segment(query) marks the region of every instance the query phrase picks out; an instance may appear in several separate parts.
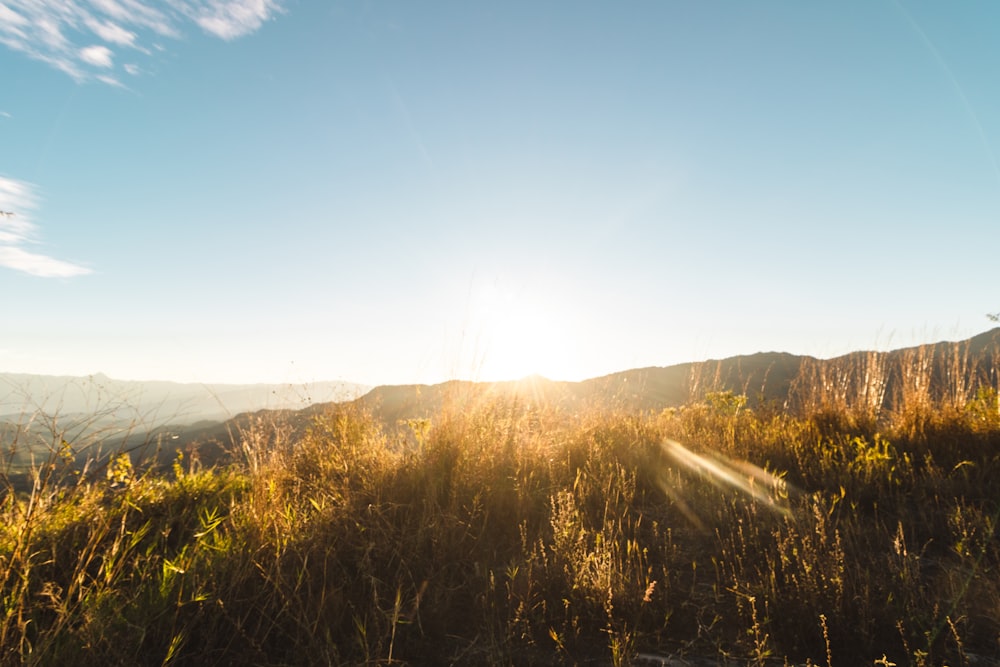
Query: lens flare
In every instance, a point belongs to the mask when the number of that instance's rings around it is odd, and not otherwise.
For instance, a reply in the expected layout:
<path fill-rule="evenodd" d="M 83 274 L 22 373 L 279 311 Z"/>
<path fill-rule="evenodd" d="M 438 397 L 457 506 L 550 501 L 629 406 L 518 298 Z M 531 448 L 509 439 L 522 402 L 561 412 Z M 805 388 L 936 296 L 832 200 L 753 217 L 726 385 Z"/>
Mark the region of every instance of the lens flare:
<path fill-rule="evenodd" d="M 746 461 L 733 461 L 717 454 L 710 457 L 693 452 L 672 439 L 665 439 L 662 444 L 663 453 L 672 461 L 680 466 L 698 474 L 716 487 L 733 489 L 745 495 L 770 510 L 785 516 L 791 515 L 788 505 L 789 485 L 784 479 Z M 669 484 L 662 483 L 663 490 L 677 503 L 682 513 L 698 527 L 704 527 L 695 512 L 689 506 Z"/>

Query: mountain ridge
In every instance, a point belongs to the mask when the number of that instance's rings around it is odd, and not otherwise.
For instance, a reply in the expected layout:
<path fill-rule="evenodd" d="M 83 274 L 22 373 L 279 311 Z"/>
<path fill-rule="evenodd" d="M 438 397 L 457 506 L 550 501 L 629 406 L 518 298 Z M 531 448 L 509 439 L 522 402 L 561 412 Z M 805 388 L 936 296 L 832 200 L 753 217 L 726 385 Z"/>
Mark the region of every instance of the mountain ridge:
<path fill-rule="evenodd" d="M 929 378 L 932 385 L 940 385 L 948 371 L 942 364 L 964 364 L 964 370 L 983 381 L 990 380 L 997 386 L 996 362 L 1000 357 L 1000 326 L 964 340 L 936 342 L 884 351 L 858 350 L 827 359 L 784 352 L 763 352 L 663 366 L 634 368 L 576 382 L 550 380 L 537 375 L 521 380 L 479 383 L 455 380 L 431 385 L 380 385 L 353 401 L 386 422 L 428 417 L 438 412 L 450 393 L 463 386 L 477 389 L 486 394 L 505 396 L 570 408 L 581 408 L 594 404 L 626 410 L 654 410 L 679 407 L 710 392 L 726 391 L 746 395 L 751 406 L 775 402 L 787 408 L 812 377 L 831 378 L 845 386 L 860 382 L 858 375 L 883 374 L 885 404 L 879 407 L 892 408 L 902 381 L 899 368 L 906 357 L 924 355 L 929 366 Z"/>
<path fill-rule="evenodd" d="M 343 404 L 365 410 L 389 429 L 406 428 L 411 420 L 436 418 L 444 412 L 471 409 L 479 402 L 497 398 L 513 400 L 524 406 L 579 412 L 594 408 L 641 412 L 678 408 L 715 391 L 746 395 L 749 408 L 769 405 L 779 409 L 815 408 L 829 402 L 874 413 L 895 408 L 905 392 L 915 390 L 907 385 L 907 369 L 922 368 L 927 397 L 973 392 L 979 385 L 1000 389 L 1000 326 L 964 340 L 936 342 L 884 351 L 856 351 L 826 359 L 783 352 L 764 352 L 664 366 L 634 368 L 576 382 L 552 380 L 536 375 L 513 381 L 483 382 L 452 380 L 434 384 L 378 385 L 363 393 L 352 383 L 324 383 L 331 386 L 355 389 L 353 397 L 342 394 L 331 401 L 295 400 L 267 404 L 244 402 L 246 409 L 182 422 L 151 419 L 166 412 L 161 402 L 159 413 L 142 415 L 137 427 L 118 428 L 116 438 L 126 431 L 129 444 L 167 437 L 168 447 L 157 454 L 161 461 L 169 461 L 177 450 L 202 446 L 213 453 L 208 459 L 224 458 L 223 452 L 237 450 L 235 438 L 257 419 L 280 419 L 299 434 L 321 413 Z M 82 379 L 100 388 L 150 384 L 115 381 L 102 375 Z M 15 378 L 68 378 L 64 376 L 30 376 L 0 373 L 0 406 L 4 405 L 3 383 Z M 18 420 L 6 418 L 0 409 L 0 426 L 11 432 Z M 271 388 L 275 385 L 221 385 L 228 389 Z M 79 383 L 65 386 L 60 398 L 81 390 Z M 80 420 L 66 433 L 83 433 Z M 153 383 L 174 389 L 182 383 Z M 196 385 L 206 391 L 216 385 Z"/>

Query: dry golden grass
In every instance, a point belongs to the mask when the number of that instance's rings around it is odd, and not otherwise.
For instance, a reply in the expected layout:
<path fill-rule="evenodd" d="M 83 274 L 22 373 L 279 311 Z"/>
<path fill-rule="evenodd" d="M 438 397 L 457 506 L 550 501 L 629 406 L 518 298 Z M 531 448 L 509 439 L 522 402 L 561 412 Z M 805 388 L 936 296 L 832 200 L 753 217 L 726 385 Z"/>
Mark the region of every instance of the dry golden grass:
<path fill-rule="evenodd" d="M 431 665 L 630 664 L 638 655 L 699 657 L 718 664 L 973 665 L 1000 661 L 1000 546 L 995 533 L 1000 507 L 1000 420 L 996 392 L 955 379 L 947 393 L 933 397 L 915 377 L 897 385 L 903 397 L 891 411 L 875 405 L 889 370 L 867 359 L 865 382 L 851 384 L 828 374 L 799 410 L 749 409 L 744 396 L 715 392 L 681 409 L 652 414 L 591 411 L 572 415 L 474 394 L 456 397 L 439 416 L 387 429 L 359 411 L 342 406 L 316 418 L 306 435 L 294 438 L 280 425 L 256 421 L 240 435 L 243 464 L 222 470 L 188 470 L 180 460 L 171 476 L 141 474 L 121 460 L 100 480 L 60 486 L 38 466 L 33 493 L 7 493 L 0 508 L 0 659 L 5 664 L 84 664 Z"/>

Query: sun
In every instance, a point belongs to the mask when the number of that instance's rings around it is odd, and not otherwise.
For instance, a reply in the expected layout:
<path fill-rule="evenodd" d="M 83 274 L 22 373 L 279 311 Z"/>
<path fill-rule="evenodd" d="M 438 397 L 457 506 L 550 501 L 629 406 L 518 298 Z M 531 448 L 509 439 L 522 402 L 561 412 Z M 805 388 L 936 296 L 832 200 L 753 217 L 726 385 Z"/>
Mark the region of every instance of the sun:
<path fill-rule="evenodd" d="M 487 381 L 517 380 L 532 375 L 540 375 L 552 379 L 572 379 L 575 354 L 574 339 L 559 318 L 559 304 L 547 303 L 536 293 L 518 292 L 495 285 L 483 287 L 473 298 L 470 330 L 473 340 L 472 355 L 476 379 Z"/>

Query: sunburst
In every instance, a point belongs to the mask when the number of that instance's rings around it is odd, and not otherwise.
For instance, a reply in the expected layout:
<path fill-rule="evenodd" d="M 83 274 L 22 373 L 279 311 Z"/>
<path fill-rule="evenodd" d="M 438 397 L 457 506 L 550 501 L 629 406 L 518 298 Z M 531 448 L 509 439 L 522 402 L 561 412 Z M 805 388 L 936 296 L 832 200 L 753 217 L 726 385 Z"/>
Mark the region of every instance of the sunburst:
<path fill-rule="evenodd" d="M 493 285 L 482 288 L 474 298 L 471 329 L 475 337 L 476 376 L 482 380 L 508 380 L 519 379 L 532 375 L 541 375 L 554 379 L 567 379 L 574 376 L 575 344 L 565 326 L 558 319 L 558 304 L 545 304 L 540 294 L 512 290 Z"/>

